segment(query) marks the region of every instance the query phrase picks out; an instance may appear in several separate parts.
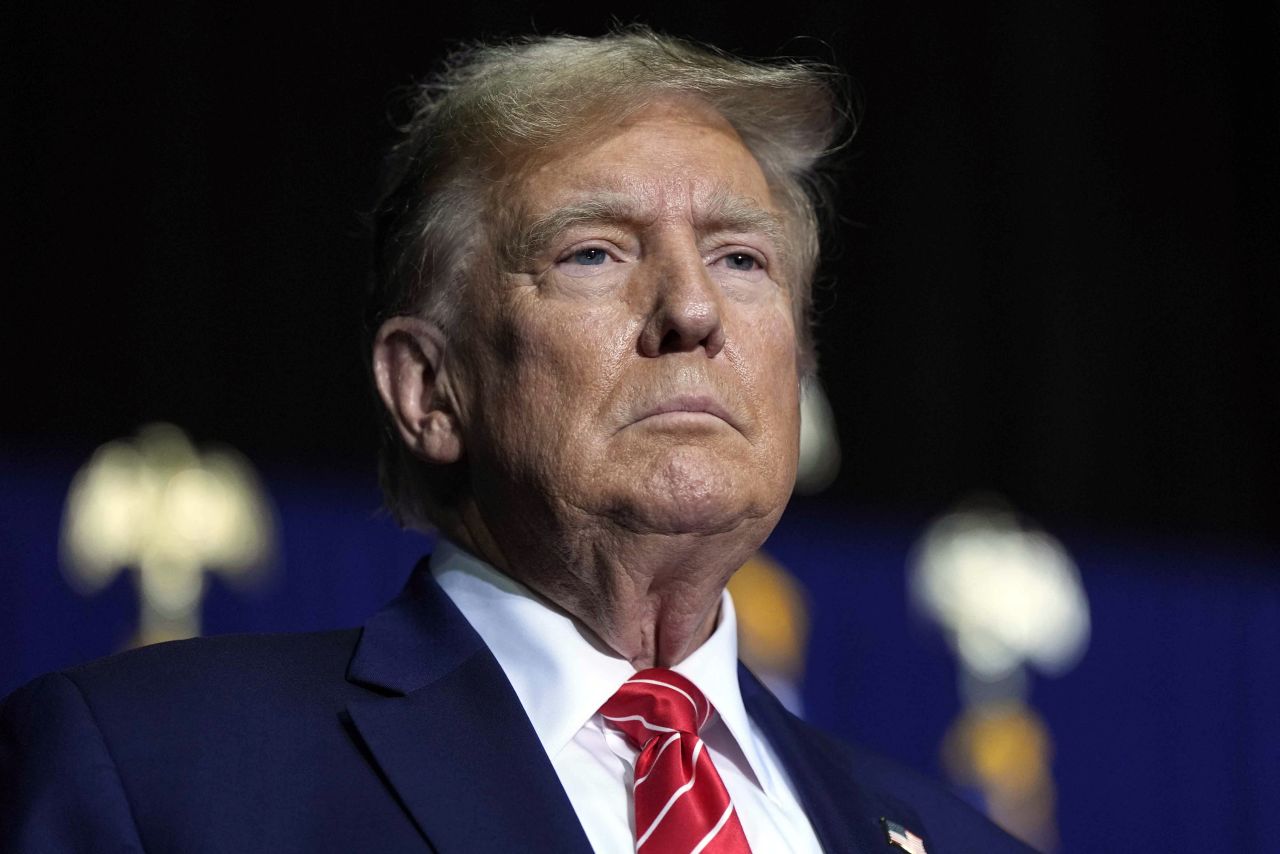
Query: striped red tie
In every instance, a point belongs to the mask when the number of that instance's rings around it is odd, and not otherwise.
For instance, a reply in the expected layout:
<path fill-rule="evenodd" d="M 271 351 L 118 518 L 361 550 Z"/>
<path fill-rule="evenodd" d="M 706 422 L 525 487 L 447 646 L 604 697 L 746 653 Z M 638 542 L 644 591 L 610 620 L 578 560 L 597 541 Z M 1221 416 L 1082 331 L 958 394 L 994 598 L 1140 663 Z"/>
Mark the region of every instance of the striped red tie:
<path fill-rule="evenodd" d="M 621 731 L 631 745 L 640 751 L 635 766 L 633 793 L 637 852 L 651 854 L 749 854 L 750 849 L 732 801 L 698 733 L 713 713 L 710 704 L 693 683 L 671 670 L 657 668 L 636 672 L 600 710 L 607 723 Z"/>

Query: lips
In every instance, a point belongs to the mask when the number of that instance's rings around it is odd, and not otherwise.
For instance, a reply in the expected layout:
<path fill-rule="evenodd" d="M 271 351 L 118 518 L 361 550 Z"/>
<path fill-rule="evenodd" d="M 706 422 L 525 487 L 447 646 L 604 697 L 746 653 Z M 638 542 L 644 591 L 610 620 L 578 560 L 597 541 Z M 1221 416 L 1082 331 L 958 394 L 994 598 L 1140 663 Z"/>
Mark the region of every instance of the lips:
<path fill-rule="evenodd" d="M 738 430 L 738 424 L 728 408 L 720 402 L 718 398 L 710 394 L 698 393 L 685 393 L 663 398 L 653 403 L 646 404 L 639 407 L 634 422 L 639 422 L 651 418 L 672 414 L 687 413 L 693 415 L 701 414 L 716 417 Z"/>

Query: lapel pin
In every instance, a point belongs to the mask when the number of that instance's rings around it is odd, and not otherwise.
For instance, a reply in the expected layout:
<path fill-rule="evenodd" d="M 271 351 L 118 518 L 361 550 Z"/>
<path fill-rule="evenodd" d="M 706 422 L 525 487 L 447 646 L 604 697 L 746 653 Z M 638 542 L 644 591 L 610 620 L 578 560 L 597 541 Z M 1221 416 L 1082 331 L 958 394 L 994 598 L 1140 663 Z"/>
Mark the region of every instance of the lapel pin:
<path fill-rule="evenodd" d="M 922 838 L 916 835 L 901 825 L 882 817 L 881 822 L 884 829 L 889 846 L 914 854 L 927 854 Z"/>

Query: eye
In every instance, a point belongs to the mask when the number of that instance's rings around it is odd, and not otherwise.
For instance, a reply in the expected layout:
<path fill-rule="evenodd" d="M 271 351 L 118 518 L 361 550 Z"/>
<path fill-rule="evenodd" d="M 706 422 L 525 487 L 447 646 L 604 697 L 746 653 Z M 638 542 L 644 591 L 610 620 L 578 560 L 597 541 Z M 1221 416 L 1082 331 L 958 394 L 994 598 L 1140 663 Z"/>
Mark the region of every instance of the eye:
<path fill-rule="evenodd" d="M 730 269 L 741 272 L 751 272 L 756 270 L 761 266 L 758 260 L 752 255 L 745 253 L 731 253 L 723 258 L 725 263 Z"/>
<path fill-rule="evenodd" d="M 555 262 L 555 266 L 560 274 L 575 278 L 595 277 L 615 273 L 618 269 L 617 264 L 622 260 L 616 247 L 597 244 L 588 244 L 565 250 Z"/>
<path fill-rule="evenodd" d="M 767 265 L 765 259 L 756 251 L 740 251 L 734 246 L 715 258 L 711 263 L 712 267 L 723 275 L 730 275 L 736 280 L 754 281 L 761 280 L 767 276 Z"/>
<path fill-rule="evenodd" d="M 608 257 L 606 252 L 602 248 L 596 247 L 586 247 L 575 251 L 568 260 L 575 264 L 583 266 L 599 266 L 604 264 Z"/>

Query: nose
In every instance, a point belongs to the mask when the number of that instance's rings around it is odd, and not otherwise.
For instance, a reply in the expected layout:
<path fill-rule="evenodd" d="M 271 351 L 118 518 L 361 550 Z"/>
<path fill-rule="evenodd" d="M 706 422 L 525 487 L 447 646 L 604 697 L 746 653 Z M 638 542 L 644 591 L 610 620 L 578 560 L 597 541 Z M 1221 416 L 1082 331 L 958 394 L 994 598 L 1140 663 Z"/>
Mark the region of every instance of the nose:
<path fill-rule="evenodd" d="M 670 353 L 693 352 L 702 347 L 707 358 L 713 358 L 723 349 L 725 337 L 722 321 L 721 289 L 712 279 L 694 246 L 684 251 L 674 252 L 651 271 L 650 313 L 640 336 L 639 347 L 643 356 L 654 357 Z"/>

